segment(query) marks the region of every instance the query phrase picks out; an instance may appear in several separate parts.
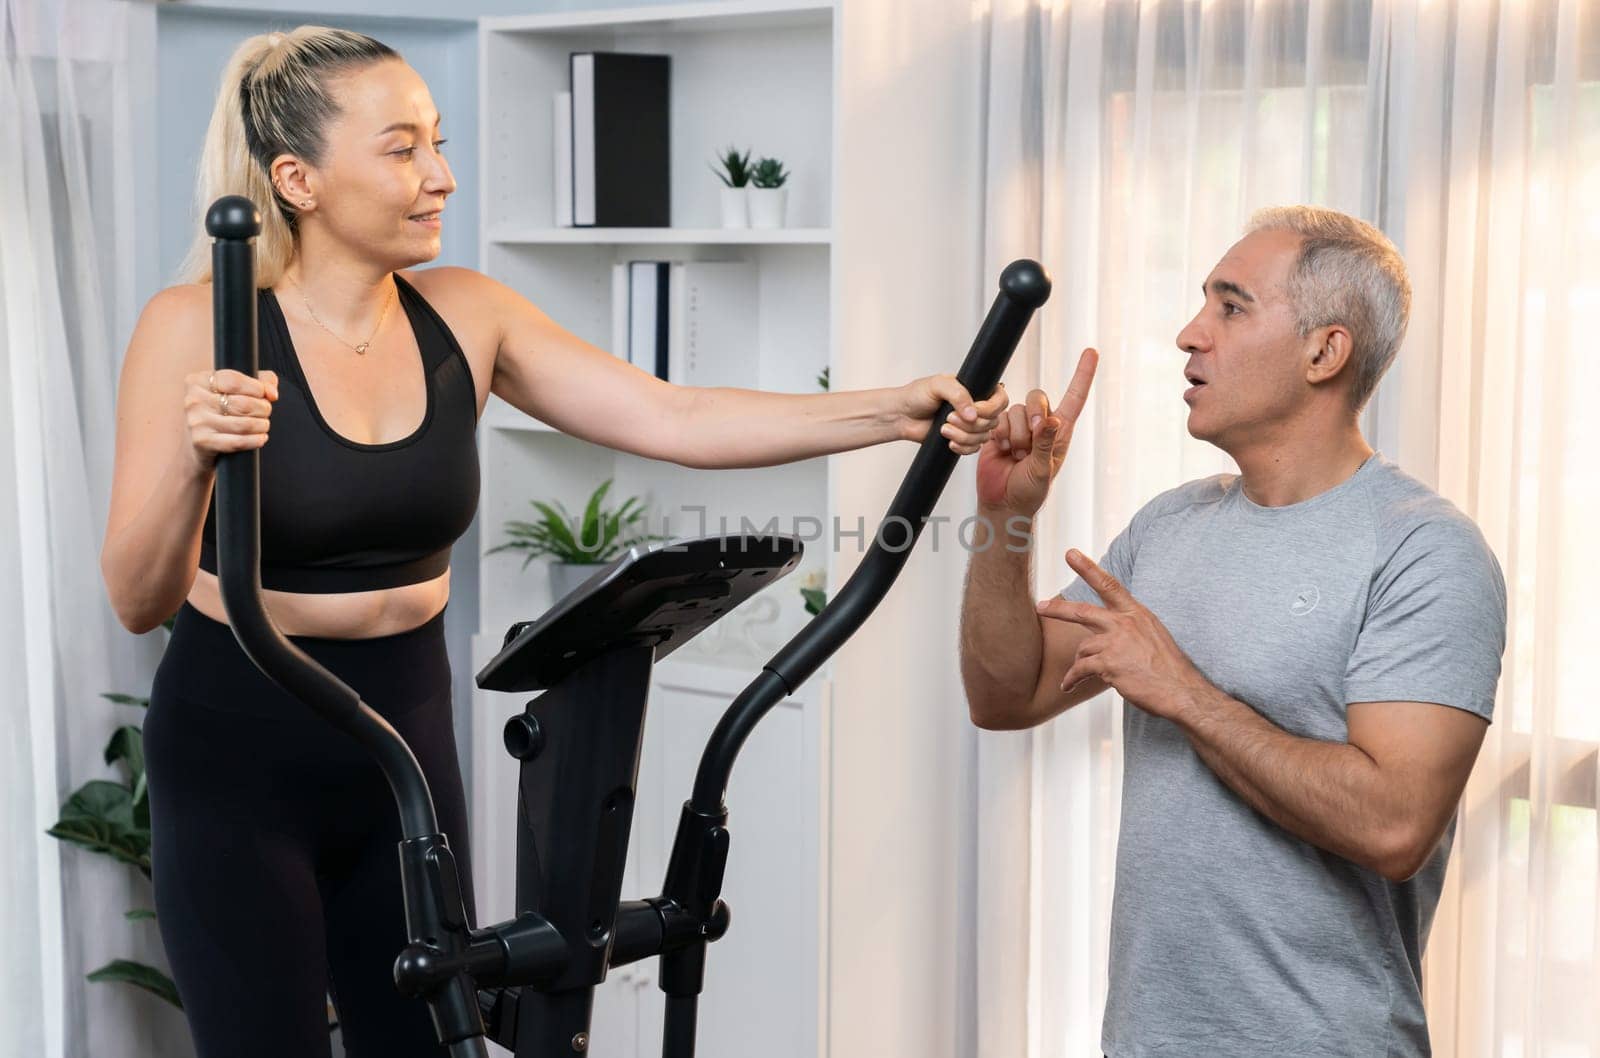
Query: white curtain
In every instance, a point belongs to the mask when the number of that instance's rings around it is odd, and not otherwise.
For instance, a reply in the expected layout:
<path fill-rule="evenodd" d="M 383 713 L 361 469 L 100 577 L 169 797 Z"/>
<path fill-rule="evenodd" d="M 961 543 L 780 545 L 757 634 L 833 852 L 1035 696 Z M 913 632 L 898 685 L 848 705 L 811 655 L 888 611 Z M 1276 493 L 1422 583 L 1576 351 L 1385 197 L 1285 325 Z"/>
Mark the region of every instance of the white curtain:
<path fill-rule="evenodd" d="M 1071 579 L 1060 556 L 1068 544 L 1101 550 L 1143 501 L 1175 483 L 1232 467 L 1185 432 L 1176 332 L 1198 307 L 1200 282 L 1256 207 L 1300 201 L 1327 205 L 1373 220 L 1396 240 L 1410 267 L 1416 294 L 1407 342 L 1366 418 L 1372 444 L 1458 504 L 1482 526 L 1511 585 L 1510 636 L 1495 720 L 1466 794 L 1450 872 L 1425 959 L 1425 996 L 1437 1055 L 1600 1058 L 1600 932 L 1596 797 L 1600 735 L 1600 567 L 1592 541 L 1600 504 L 1600 417 L 1589 411 L 1600 373 L 1592 347 L 1600 323 L 1600 4 L 1594 0 L 999 0 L 974 8 L 973 31 L 987 49 L 988 263 L 1031 252 L 1052 267 L 1057 282 L 1029 377 L 1007 377 L 1015 396 L 1037 384 L 1058 397 L 1083 345 L 1102 349 L 1102 367 L 1039 541 L 1039 594 Z M 1098 1054 L 1121 771 L 1120 703 L 1106 696 L 1032 733 L 983 740 L 980 760 L 977 1049 L 984 1057 Z"/>
<path fill-rule="evenodd" d="M 0 927 L 7 953 L 0 969 L 0 1054 L 24 1056 L 124 1056 L 184 1053 L 182 1027 L 156 1000 L 123 986 L 85 982 L 84 973 L 120 956 L 160 962 L 151 924 L 124 921 L 124 910 L 149 905 L 148 887 L 127 868 L 62 845 L 44 834 L 68 792 L 90 778 L 110 778 L 100 754 L 115 724 L 141 718 L 100 698 L 103 691 L 145 694 L 159 643 L 138 641 L 116 623 L 101 583 L 98 558 L 109 492 L 118 347 L 132 314 L 131 182 L 129 20 L 128 6 L 116 0 L 0 0 L 0 182 L 9 218 L 0 228 L 0 488 L 0 671 L 8 677 L 3 703 L 6 737 L 0 741 Z"/>

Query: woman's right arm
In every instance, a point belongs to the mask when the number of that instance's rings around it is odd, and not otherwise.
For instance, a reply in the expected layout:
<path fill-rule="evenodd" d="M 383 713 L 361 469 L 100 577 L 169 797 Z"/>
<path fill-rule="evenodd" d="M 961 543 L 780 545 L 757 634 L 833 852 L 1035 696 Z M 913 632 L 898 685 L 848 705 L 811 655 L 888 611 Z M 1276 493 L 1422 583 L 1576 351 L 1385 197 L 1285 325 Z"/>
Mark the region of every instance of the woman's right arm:
<path fill-rule="evenodd" d="M 133 333 L 124 361 L 117 399 L 114 477 L 100 563 L 109 598 L 120 622 L 133 633 L 147 632 L 175 613 L 189 592 L 197 572 L 202 532 L 213 485 L 216 453 L 257 448 L 266 442 L 271 402 L 277 395 L 277 378 L 268 371 L 258 380 L 233 372 L 217 372 L 215 394 L 209 388 L 212 340 L 210 286 L 190 285 L 165 289 L 148 302 Z M 229 416 L 219 414 L 219 393 L 229 393 Z"/>

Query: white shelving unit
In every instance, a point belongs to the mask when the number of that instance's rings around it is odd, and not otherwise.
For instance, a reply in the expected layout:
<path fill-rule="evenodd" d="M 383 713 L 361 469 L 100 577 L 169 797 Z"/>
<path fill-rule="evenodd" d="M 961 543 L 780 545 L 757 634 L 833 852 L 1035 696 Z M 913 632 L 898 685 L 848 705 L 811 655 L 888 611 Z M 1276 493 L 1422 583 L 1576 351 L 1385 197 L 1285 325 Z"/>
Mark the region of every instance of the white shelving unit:
<path fill-rule="evenodd" d="M 699 229 L 677 228 L 658 229 L 624 228 L 522 228 L 506 226 L 491 233 L 490 241 L 499 245 L 538 244 L 618 244 L 699 246 L 832 245 L 832 231 L 824 228 L 789 228 L 777 230 L 737 229 Z"/>
<path fill-rule="evenodd" d="M 612 266 L 632 260 L 740 261 L 758 275 L 757 361 L 760 389 L 816 393 L 816 377 L 832 360 L 836 56 L 833 0 L 766 0 L 491 18 L 480 21 L 482 270 L 519 291 L 580 338 L 612 348 Z M 725 892 L 734 914 L 733 930 L 711 950 L 699 1024 L 702 1058 L 817 1058 L 826 1048 L 826 730 L 831 691 L 826 668 L 763 721 L 741 756 L 729 794 L 733 841 Z M 492 397 L 480 425 L 483 547 L 500 544 L 506 520 L 530 516 L 529 500 L 557 500 L 574 511 L 601 481 L 612 478 L 612 498 L 640 495 L 652 509 L 652 531 L 683 535 L 770 526 L 793 532 L 800 517 L 830 524 L 828 459 L 759 470 L 694 471 L 588 445 Z M 661 53 L 672 56 L 671 228 L 554 228 L 551 96 L 567 89 L 569 53 L 585 49 Z M 657 893 L 681 802 L 687 797 L 701 748 L 717 717 L 766 660 L 806 619 L 799 589 L 802 578 L 829 565 L 825 542 L 810 549 L 799 570 L 658 666 L 649 709 L 625 899 Z M 480 921 L 502 920 L 513 912 L 516 764 L 499 744 L 503 722 L 525 705 L 521 697 L 476 691 L 473 703 L 473 862 Z M 788 227 L 778 230 L 719 229 L 718 181 L 707 167 L 729 143 L 782 159 L 790 170 Z M 661 998 L 653 960 L 615 973 L 597 995 L 590 1058 L 659 1055 Z M 543 612 L 551 603 L 546 565 L 501 552 L 483 558 L 475 670 L 497 651 L 505 628 Z M 594 414 L 627 414 L 622 408 L 596 408 Z"/>

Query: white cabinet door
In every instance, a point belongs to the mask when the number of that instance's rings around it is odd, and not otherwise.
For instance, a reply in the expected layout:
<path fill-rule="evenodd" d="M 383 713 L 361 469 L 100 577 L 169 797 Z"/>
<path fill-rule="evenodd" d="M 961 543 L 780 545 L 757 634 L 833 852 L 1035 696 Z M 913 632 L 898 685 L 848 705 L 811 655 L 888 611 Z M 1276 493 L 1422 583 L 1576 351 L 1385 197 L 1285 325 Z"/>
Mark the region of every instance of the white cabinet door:
<path fill-rule="evenodd" d="M 589 1021 L 589 1058 L 634 1058 L 651 1053 L 651 1046 L 647 1039 L 641 1046 L 638 1034 L 638 1010 L 643 992 L 629 966 L 611 973 L 595 991 L 594 1015 Z M 654 1053 L 662 1052 L 659 1042 L 654 1047 Z"/>
<path fill-rule="evenodd" d="M 732 909 L 732 926 L 727 936 L 711 946 L 699 1010 L 697 1058 L 816 1058 L 817 939 L 817 791 L 804 704 L 791 698 L 776 707 L 758 726 L 738 759 L 727 796 L 731 844 L 722 896 Z M 682 804 L 689 797 L 702 748 L 732 697 L 725 688 L 712 692 L 658 672 L 649 707 L 635 827 L 645 884 L 654 892 L 659 889 Z M 664 998 L 654 982 L 658 959 L 644 965 L 650 978 L 648 991 L 641 991 L 639 1042 L 643 1056 L 660 1055 Z"/>
<path fill-rule="evenodd" d="M 775 707 L 755 730 L 738 759 L 727 796 L 731 842 L 723 895 L 733 911 L 730 933 L 711 947 L 699 1013 L 697 1058 L 815 1058 L 818 1053 L 818 965 L 824 948 L 819 933 L 820 893 L 818 758 L 813 710 L 822 691 L 820 680 Z M 689 797 L 703 746 L 747 675 L 670 663 L 659 668 L 651 691 L 622 899 L 631 900 L 659 895 L 682 803 Z M 526 697 L 478 692 L 474 720 L 474 852 L 481 922 L 503 921 L 513 911 L 517 767 L 500 743 L 499 729 Z M 661 1053 L 663 997 L 657 984 L 657 958 L 616 969 L 596 991 L 588 1058 L 654 1058 Z"/>

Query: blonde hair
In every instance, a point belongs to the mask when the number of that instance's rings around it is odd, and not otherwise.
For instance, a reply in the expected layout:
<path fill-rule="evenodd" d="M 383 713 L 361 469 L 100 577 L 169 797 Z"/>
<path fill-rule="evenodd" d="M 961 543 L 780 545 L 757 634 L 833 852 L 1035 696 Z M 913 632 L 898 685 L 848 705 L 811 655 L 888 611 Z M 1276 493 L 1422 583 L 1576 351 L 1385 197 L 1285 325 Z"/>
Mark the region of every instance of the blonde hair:
<path fill-rule="evenodd" d="M 1299 254 L 1288 285 L 1301 338 L 1317 328 L 1337 323 L 1346 326 L 1351 336 L 1354 371 L 1350 395 L 1354 412 L 1363 409 L 1395 358 L 1407 327 L 1412 292 L 1406 267 L 1396 247 L 1381 230 L 1357 218 L 1329 209 L 1307 206 L 1262 208 L 1251 217 L 1246 233 L 1274 230 L 1292 231 L 1302 237 Z"/>
<path fill-rule="evenodd" d="M 286 33 L 263 34 L 246 39 L 235 51 L 223 73 L 218 96 L 205 137 L 196 186 L 196 235 L 179 274 L 182 282 L 207 282 L 211 276 L 211 240 L 202 227 L 205 211 L 216 198 L 233 193 L 251 198 L 262 215 L 262 231 L 256 242 L 257 285 L 263 289 L 277 284 L 296 252 L 296 205 L 283 199 L 271 182 L 268 166 L 281 154 L 294 154 L 316 165 L 324 155 L 326 124 L 340 112 L 329 90 L 329 81 L 340 74 L 400 55 L 388 46 L 360 33 L 306 24 Z"/>

